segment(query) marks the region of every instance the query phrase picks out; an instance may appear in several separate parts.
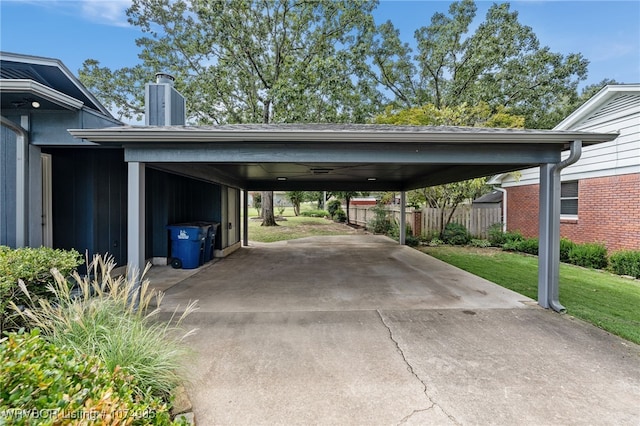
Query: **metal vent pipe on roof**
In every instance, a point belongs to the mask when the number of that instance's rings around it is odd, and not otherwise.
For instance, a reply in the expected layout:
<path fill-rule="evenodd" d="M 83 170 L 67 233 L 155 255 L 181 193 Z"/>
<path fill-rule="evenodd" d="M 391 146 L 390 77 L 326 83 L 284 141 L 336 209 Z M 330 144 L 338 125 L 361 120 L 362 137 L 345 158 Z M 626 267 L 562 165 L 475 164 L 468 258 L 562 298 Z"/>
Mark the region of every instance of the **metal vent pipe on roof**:
<path fill-rule="evenodd" d="M 159 72 L 155 74 L 157 84 L 170 84 L 172 87 L 176 78 L 170 74 L 162 72 Z"/>

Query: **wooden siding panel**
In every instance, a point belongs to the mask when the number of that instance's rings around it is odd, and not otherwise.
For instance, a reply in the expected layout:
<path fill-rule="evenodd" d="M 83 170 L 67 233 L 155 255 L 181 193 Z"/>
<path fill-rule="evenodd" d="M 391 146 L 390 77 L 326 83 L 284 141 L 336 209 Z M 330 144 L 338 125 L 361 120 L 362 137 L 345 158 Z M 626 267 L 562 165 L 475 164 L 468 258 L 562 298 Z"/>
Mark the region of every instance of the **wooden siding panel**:
<path fill-rule="evenodd" d="M 0 245 L 5 245 L 15 247 L 16 241 L 16 136 L 14 132 L 7 127 L 1 126 L 0 136 Z"/>
<path fill-rule="evenodd" d="M 208 183 L 149 168 L 147 168 L 146 191 L 146 232 L 147 236 L 146 245 L 147 257 L 168 257 L 170 244 L 166 228 L 168 224 L 198 221 L 221 222 L 221 189 L 220 185 Z M 222 249 L 219 231 L 216 237 L 216 249 Z"/>

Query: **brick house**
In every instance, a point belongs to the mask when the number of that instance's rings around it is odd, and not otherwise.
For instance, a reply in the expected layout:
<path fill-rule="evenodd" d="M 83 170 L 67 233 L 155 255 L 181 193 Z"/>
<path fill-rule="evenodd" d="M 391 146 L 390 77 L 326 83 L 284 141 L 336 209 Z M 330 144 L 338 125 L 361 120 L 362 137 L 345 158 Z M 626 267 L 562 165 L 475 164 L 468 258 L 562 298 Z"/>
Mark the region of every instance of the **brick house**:
<path fill-rule="evenodd" d="M 608 132 L 618 132 L 619 136 L 614 141 L 584 148 L 581 158 L 577 163 L 563 170 L 561 177 L 561 236 L 578 243 L 593 242 L 603 242 L 610 252 L 625 249 L 640 249 L 640 84 L 607 86 L 556 126 L 553 130 L 566 130 Z M 501 186 L 506 190 L 507 214 L 507 230 L 519 231 L 528 237 L 536 237 L 538 233 L 538 210 L 539 168 L 523 169 L 519 174 L 503 174 L 492 177 L 488 183 Z"/>

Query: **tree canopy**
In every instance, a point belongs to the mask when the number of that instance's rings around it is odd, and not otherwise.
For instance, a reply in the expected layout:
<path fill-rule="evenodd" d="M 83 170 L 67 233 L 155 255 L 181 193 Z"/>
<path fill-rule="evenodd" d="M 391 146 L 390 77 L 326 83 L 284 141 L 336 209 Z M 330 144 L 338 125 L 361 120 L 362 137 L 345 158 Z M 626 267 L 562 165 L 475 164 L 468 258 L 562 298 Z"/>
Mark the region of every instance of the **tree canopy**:
<path fill-rule="evenodd" d="M 139 65 L 113 71 L 100 65 L 97 60 L 86 60 L 80 73 L 81 80 L 105 102 L 116 106 L 121 117 L 133 118 L 144 112 L 144 83 L 152 80 L 154 73 L 160 71 L 168 72 L 176 76 L 176 88 L 185 95 L 191 121 L 201 124 L 225 123 L 318 122 L 364 122 L 378 103 L 379 94 L 367 79 L 359 78 L 364 37 L 373 27 L 372 11 L 377 3 L 363 0 L 325 0 L 309 2 L 246 0 L 229 1 L 185 0 L 133 0 L 127 14 L 131 24 L 140 28 L 146 34 L 135 42 L 142 48 Z"/>
<path fill-rule="evenodd" d="M 586 78 L 588 61 L 579 53 L 563 55 L 541 46 L 532 28 L 519 23 L 517 11 L 511 11 L 509 3 L 492 4 L 484 19 L 472 33 L 471 25 L 477 15 L 477 7 L 472 0 L 451 3 L 447 14 L 437 13 L 432 16 L 430 24 L 415 30 L 416 51 L 401 41 L 399 32 L 390 20 L 378 26 L 376 32 L 369 33 L 373 67 L 369 69 L 371 77 L 388 91 L 387 101 L 400 108 L 412 108 L 431 103 L 438 109 L 466 103 L 470 105 L 485 102 L 492 108 L 504 107 L 526 118 L 525 126 L 529 128 L 550 128 L 555 124 L 547 119 L 547 111 L 553 111 L 556 101 L 575 95 L 579 81 Z"/>
<path fill-rule="evenodd" d="M 386 112 L 376 117 L 375 122 L 382 124 L 409 125 L 476 126 L 506 128 L 520 128 L 524 127 L 525 117 L 511 114 L 503 107 L 498 107 L 494 113 L 487 103 L 481 101 L 471 106 L 464 103 L 459 106 L 438 108 L 433 104 L 393 111 L 388 108 Z M 438 208 L 440 212 L 440 235 L 450 221 L 457 207 L 463 202 L 472 200 L 485 193 L 489 190 L 484 177 L 468 180 L 413 190 L 408 193 L 408 200 L 410 205 L 417 206 L 425 204 L 429 207 Z"/>

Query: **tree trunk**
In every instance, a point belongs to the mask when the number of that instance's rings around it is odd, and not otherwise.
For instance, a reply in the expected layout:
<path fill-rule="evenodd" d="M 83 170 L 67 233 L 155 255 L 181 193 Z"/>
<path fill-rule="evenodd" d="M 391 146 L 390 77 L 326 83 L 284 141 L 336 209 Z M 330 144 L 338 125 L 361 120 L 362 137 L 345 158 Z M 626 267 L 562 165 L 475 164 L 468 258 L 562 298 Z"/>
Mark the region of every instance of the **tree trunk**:
<path fill-rule="evenodd" d="M 350 213 L 349 215 L 350 209 L 349 211 L 350 205 L 350 197 L 345 197 L 346 207 L 346 223 L 349 224 L 350 224 Z"/>
<path fill-rule="evenodd" d="M 262 226 L 277 226 L 274 215 L 273 202 L 273 191 L 265 191 L 261 193 L 262 195 L 262 213 L 263 219 Z"/>
<path fill-rule="evenodd" d="M 298 201 L 297 203 L 293 203 L 294 213 L 295 216 L 299 216 L 300 212 L 300 204 Z"/>

